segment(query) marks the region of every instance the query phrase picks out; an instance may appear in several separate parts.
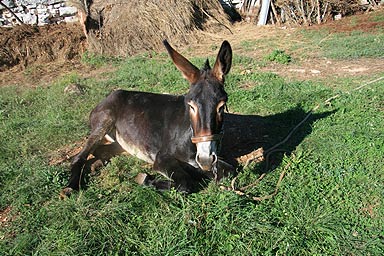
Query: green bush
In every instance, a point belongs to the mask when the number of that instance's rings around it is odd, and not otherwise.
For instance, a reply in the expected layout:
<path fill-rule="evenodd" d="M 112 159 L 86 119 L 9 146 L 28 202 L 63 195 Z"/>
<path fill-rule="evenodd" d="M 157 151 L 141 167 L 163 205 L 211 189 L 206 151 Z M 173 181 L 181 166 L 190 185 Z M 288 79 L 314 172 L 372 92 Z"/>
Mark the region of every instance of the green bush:
<path fill-rule="evenodd" d="M 272 53 L 271 53 L 265 57 L 265 59 L 272 62 L 276 62 L 282 64 L 288 64 L 290 63 L 292 59 L 290 55 L 286 54 L 285 51 L 277 49 L 275 50 L 273 50 Z"/>

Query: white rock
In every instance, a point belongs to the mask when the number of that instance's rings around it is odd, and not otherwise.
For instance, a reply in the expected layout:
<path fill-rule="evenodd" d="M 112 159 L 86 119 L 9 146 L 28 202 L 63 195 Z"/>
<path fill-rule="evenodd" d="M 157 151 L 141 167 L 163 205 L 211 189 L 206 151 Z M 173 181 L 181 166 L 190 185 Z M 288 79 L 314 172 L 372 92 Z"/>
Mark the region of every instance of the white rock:
<path fill-rule="evenodd" d="M 68 22 L 66 23 L 73 22 L 78 22 L 79 20 L 77 16 L 68 16 L 70 17 L 65 17 L 64 20 L 64 22 Z"/>
<path fill-rule="evenodd" d="M 294 72 L 300 73 L 304 73 L 307 71 L 304 69 L 289 69 L 289 71 Z"/>
<path fill-rule="evenodd" d="M 309 71 L 313 74 L 320 74 L 321 72 L 321 71 L 313 69 L 312 69 Z"/>
<path fill-rule="evenodd" d="M 36 24 L 37 22 L 37 16 L 35 14 L 31 13 L 27 13 L 23 15 L 22 14 L 22 19 L 24 23 L 29 24 Z"/>
<path fill-rule="evenodd" d="M 78 8 L 69 6 L 67 7 L 63 7 L 59 8 L 59 12 L 60 16 L 72 16 L 77 14 L 77 9 Z"/>
<path fill-rule="evenodd" d="M 46 13 L 44 13 L 39 15 L 38 16 L 38 25 L 42 25 L 49 24 L 48 18 L 50 17 L 50 14 Z"/>

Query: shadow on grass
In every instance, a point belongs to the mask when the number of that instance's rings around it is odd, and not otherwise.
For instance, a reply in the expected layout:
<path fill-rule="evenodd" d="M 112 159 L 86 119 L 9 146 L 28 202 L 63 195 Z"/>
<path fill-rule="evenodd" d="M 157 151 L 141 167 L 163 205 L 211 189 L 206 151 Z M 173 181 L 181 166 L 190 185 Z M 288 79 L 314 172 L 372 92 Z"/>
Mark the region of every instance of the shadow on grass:
<path fill-rule="evenodd" d="M 227 114 L 225 117 L 225 133 L 222 144 L 222 151 L 221 155 L 226 161 L 234 166 L 238 165 L 236 158 L 246 155 L 259 148 L 263 148 L 264 151 L 283 141 L 293 128 L 305 118 L 307 114 L 300 106 L 285 112 L 265 117 L 254 115 Z M 312 131 L 312 124 L 318 120 L 326 117 L 335 112 L 323 112 L 325 113 L 314 114 L 294 132 L 287 142 L 280 146 L 281 152 L 272 153 L 268 160 L 269 172 L 281 164 L 284 154 L 289 155 Z M 261 168 L 258 172 L 264 172 L 265 168 Z"/>

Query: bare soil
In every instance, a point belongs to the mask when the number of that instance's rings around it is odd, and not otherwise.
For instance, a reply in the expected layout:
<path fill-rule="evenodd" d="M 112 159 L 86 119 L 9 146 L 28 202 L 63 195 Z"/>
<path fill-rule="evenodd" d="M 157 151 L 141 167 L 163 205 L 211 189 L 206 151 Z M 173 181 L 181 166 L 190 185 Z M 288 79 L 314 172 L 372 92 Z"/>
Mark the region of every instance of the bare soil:
<path fill-rule="evenodd" d="M 12 207 L 10 206 L 5 207 L 7 208 L 1 209 L 0 210 L 0 229 L 8 226 L 10 222 L 17 218 L 17 213 L 16 215 L 12 215 Z M 11 236 L 14 234 L 10 233 L 12 234 L 7 234 Z M 3 237 L 0 237 L 0 239 L 3 239 Z"/>

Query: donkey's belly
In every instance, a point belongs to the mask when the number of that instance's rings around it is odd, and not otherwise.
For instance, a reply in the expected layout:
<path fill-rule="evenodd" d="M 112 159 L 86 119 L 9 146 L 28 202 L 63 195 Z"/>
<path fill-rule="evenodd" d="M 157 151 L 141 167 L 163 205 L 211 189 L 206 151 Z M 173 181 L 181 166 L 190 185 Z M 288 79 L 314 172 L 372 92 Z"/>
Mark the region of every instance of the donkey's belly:
<path fill-rule="evenodd" d="M 124 140 L 117 131 L 116 134 L 116 140 L 121 146 L 125 151 L 134 156 L 148 163 L 153 164 L 155 160 L 156 155 L 153 153 L 147 152 L 143 149 L 136 145 L 132 142 Z"/>

